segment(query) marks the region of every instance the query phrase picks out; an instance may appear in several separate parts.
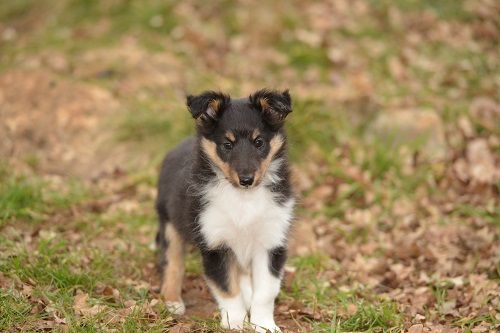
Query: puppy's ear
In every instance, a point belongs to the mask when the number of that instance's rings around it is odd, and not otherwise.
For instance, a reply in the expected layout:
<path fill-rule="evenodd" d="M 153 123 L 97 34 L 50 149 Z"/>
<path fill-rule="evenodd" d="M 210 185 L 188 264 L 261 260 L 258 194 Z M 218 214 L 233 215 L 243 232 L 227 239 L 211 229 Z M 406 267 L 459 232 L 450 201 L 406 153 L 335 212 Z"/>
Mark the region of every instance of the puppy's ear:
<path fill-rule="evenodd" d="M 264 120 L 273 128 L 278 129 L 282 126 L 286 117 L 292 110 L 292 104 L 290 95 L 288 90 L 281 92 L 274 90 L 262 89 L 249 96 L 249 99 L 252 106 L 261 111 Z"/>
<path fill-rule="evenodd" d="M 186 103 L 189 111 L 196 120 L 198 126 L 208 130 L 216 123 L 224 110 L 230 102 L 230 97 L 220 92 L 211 91 L 207 91 L 195 96 L 191 95 L 187 96 L 187 99 Z"/>

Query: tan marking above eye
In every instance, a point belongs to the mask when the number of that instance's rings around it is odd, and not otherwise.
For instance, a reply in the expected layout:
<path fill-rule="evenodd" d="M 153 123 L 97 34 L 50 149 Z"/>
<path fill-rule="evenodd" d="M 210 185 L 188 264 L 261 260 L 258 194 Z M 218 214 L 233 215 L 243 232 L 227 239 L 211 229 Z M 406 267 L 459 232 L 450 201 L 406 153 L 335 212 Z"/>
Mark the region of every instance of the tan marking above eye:
<path fill-rule="evenodd" d="M 234 142 L 236 141 L 236 138 L 233 132 L 229 131 L 227 132 L 226 133 L 226 137 L 229 141 Z"/>
<path fill-rule="evenodd" d="M 260 135 L 261 134 L 259 130 L 260 129 L 254 129 L 254 130 L 252 134 L 252 140 L 256 140 Z"/>

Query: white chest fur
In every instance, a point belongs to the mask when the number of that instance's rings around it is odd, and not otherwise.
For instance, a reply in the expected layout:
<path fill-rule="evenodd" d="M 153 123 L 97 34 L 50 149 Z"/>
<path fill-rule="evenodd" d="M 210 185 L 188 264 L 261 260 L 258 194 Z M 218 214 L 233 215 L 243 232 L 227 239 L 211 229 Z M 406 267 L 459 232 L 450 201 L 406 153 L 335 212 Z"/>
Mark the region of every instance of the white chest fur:
<path fill-rule="evenodd" d="M 238 189 L 234 187 L 227 181 L 221 181 L 208 187 L 205 193 L 206 205 L 199 219 L 202 233 L 210 248 L 215 248 L 223 245 L 227 246 L 233 250 L 239 262 L 243 267 L 247 267 L 256 251 L 268 250 L 285 244 L 287 233 L 293 214 L 294 199 L 290 199 L 281 206 L 273 200 L 273 193 L 263 186 L 247 190 Z"/>

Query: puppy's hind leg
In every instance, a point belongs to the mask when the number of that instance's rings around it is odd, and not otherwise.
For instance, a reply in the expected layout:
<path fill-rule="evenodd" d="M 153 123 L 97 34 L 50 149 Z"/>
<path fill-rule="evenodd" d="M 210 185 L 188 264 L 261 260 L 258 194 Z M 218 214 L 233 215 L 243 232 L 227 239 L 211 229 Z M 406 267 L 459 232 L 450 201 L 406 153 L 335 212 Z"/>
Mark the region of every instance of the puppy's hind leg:
<path fill-rule="evenodd" d="M 168 310 L 174 314 L 181 315 L 185 313 L 185 306 L 181 296 L 182 290 L 182 284 L 184 273 L 184 265 L 185 243 L 180 235 L 171 222 L 165 222 L 163 226 L 161 225 L 158 233 L 159 243 L 164 245 L 160 247 L 160 263 L 162 279 L 160 292 L 162 297 L 165 301 Z M 162 233 L 162 226 L 164 229 Z"/>

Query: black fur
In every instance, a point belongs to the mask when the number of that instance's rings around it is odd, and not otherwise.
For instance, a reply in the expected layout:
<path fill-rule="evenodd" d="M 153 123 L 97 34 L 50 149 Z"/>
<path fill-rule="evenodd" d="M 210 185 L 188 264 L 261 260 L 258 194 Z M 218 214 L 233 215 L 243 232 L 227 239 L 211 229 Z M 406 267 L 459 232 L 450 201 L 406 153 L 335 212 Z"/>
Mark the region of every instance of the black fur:
<path fill-rule="evenodd" d="M 269 252 L 270 262 L 269 268 L 271 273 L 276 277 L 279 277 L 287 258 L 287 249 L 284 247 L 277 247 Z"/>
<path fill-rule="evenodd" d="M 213 250 L 202 250 L 201 252 L 205 275 L 223 291 L 225 292 L 229 292 L 229 275 L 228 277 L 231 252 L 231 250 L 224 247 L 219 249 Z"/>
<path fill-rule="evenodd" d="M 249 97 L 250 101 L 254 107 L 262 112 L 264 118 L 268 123 L 271 126 L 277 129 L 282 126 L 287 115 L 292 112 L 291 98 L 288 90 L 281 92 L 266 89 L 262 89 L 253 94 Z M 265 105 L 260 101 L 265 101 Z"/>
<path fill-rule="evenodd" d="M 198 120 L 199 130 L 206 132 L 212 130 L 221 114 L 223 110 L 227 108 L 230 103 L 230 97 L 220 92 L 208 91 L 196 96 L 191 95 L 187 96 L 187 106 L 193 117 Z"/>

